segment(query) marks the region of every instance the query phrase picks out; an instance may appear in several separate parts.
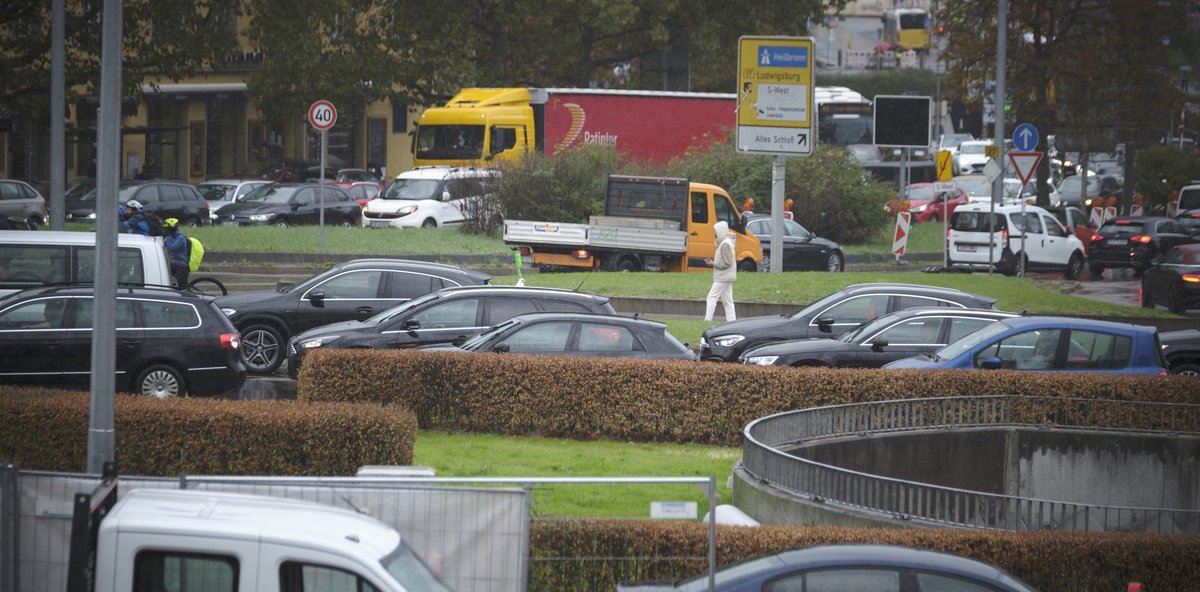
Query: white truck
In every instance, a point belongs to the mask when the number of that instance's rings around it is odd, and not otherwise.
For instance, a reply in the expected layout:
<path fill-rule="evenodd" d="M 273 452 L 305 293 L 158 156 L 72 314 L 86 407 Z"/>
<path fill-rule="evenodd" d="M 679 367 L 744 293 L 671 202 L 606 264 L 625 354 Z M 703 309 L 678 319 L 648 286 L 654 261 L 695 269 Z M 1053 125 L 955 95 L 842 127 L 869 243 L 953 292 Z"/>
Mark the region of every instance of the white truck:
<path fill-rule="evenodd" d="M 94 495 L 76 494 L 67 587 L 69 592 L 131 592 L 135 590 L 176 590 L 285 592 L 311 590 L 399 592 L 406 591 L 449 591 L 434 572 L 405 544 L 398 532 L 371 517 L 326 505 L 272 497 L 193 490 L 134 489 L 116 501 L 116 480 L 107 480 Z"/>
<path fill-rule="evenodd" d="M 726 221 L 736 240 L 736 255 L 739 271 L 755 271 L 762 260 L 762 247 L 754 235 L 747 232 L 740 212 L 724 189 L 714 185 L 691 183 L 686 179 L 611 175 L 608 180 L 603 216 L 592 216 L 588 223 L 505 220 L 503 240 L 521 254 L 522 262 L 544 270 L 673 271 L 710 271 L 715 248 L 713 225 L 720 220 Z"/>

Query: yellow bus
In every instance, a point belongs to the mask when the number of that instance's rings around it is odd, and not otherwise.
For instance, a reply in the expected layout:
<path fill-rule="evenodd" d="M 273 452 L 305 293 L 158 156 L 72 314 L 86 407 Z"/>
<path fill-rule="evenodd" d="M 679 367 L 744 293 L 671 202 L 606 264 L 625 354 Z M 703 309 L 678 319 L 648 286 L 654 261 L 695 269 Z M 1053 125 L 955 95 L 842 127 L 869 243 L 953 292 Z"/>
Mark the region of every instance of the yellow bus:
<path fill-rule="evenodd" d="M 882 17 L 883 25 L 883 41 L 894 45 L 899 44 L 906 48 L 922 52 L 928 51 L 930 47 L 930 15 L 927 10 L 915 8 L 901 8 L 886 11 Z"/>

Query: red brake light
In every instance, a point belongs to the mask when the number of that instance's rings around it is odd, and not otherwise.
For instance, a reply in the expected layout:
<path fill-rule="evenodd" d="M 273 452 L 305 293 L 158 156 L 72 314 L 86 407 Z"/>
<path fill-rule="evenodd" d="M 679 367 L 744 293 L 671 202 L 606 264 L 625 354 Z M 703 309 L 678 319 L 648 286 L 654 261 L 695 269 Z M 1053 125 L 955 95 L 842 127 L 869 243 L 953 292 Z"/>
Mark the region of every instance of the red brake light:
<path fill-rule="evenodd" d="M 531 256 L 531 251 L 530 247 L 526 246 L 519 246 L 517 249 L 521 256 Z"/>
<path fill-rule="evenodd" d="M 1139 235 L 1130 238 L 1129 240 L 1132 242 L 1143 243 L 1143 244 L 1150 243 L 1152 239 L 1149 235 Z"/>
<path fill-rule="evenodd" d="M 220 344 L 223 349 L 230 349 L 237 350 L 240 346 L 240 335 L 237 333 L 222 333 L 220 336 Z"/>
<path fill-rule="evenodd" d="M 1190 214 L 1190 217 L 1193 218 L 1200 219 L 1200 212 L 1198 212 Z"/>
<path fill-rule="evenodd" d="M 584 249 L 576 249 L 571 252 L 571 256 L 574 258 L 584 260 L 590 257 L 588 250 Z"/>
<path fill-rule="evenodd" d="M 1181 278 L 1183 282 L 1196 283 L 1200 283 L 1200 274 L 1184 274 Z"/>
<path fill-rule="evenodd" d="M 1113 224 L 1120 225 L 1128 225 L 1132 223 L 1132 221 L 1128 220 L 1116 220 Z"/>

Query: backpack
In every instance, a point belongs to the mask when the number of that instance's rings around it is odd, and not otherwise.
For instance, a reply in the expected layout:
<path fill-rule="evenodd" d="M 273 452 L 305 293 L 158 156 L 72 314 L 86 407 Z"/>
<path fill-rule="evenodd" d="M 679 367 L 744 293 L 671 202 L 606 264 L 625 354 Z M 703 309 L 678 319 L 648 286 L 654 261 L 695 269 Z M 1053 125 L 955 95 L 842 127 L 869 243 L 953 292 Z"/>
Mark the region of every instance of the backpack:
<path fill-rule="evenodd" d="M 194 237 L 188 236 L 189 256 L 189 269 L 192 273 L 198 270 L 202 261 L 205 251 L 204 247 L 200 241 Z"/>
<path fill-rule="evenodd" d="M 164 225 L 161 218 L 151 212 L 143 210 L 142 213 L 143 217 L 149 228 L 149 236 L 153 237 L 157 236 L 161 237 L 166 235 Z"/>

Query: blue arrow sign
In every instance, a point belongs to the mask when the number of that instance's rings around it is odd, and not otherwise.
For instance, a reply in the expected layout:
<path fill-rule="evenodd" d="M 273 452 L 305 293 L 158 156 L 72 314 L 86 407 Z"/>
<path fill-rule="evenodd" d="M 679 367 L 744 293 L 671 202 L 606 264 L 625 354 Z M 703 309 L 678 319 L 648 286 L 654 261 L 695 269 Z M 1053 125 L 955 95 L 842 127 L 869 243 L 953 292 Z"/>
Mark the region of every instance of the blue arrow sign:
<path fill-rule="evenodd" d="M 1013 135 L 1013 145 L 1019 151 L 1031 151 L 1035 150 L 1040 138 L 1037 128 L 1031 124 L 1027 123 L 1021 123 L 1015 129 Z"/>

